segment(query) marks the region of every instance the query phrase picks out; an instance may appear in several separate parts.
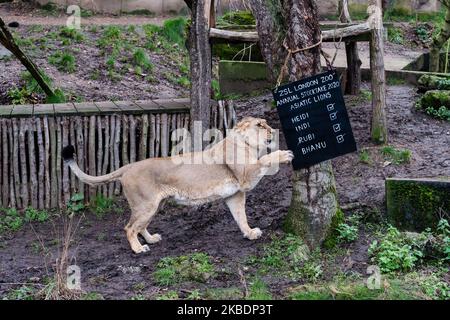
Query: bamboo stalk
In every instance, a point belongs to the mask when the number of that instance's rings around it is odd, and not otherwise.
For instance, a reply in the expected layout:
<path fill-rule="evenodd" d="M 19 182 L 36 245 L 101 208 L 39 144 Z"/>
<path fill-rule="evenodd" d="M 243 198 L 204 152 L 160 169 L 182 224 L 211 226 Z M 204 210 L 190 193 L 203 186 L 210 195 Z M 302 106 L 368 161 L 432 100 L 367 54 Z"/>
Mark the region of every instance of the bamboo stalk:
<path fill-rule="evenodd" d="M 62 123 L 62 119 L 58 117 L 55 121 L 56 127 L 56 142 L 57 140 L 56 149 L 56 154 L 57 155 L 53 154 L 56 158 L 56 168 L 57 190 L 57 199 L 59 209 L 64 207 L 62 195 L 62 178 L 61 180 L 62 174 L 62 154 L 61 156 L 62 148 L 62 129 L 61 127 Z"/>
<path fill-rule="evenodd" d="M 63 203 L 65 207 L 69 202 L 70 198 L 70 188 L 69 173 L 69 169 L 68 165 L 64 164 L 63 163 L 62 172 L 63 170 L 62 177 L 62 183 L 63 199 Z M 62 122 L 62 145 L 65 146 L 69 145 L 69 120 L 67 117 L 63 117 Z"/>
<path fill-rule="evenodd" d="M 26 119 L 22 118 L 19 121 L 19 146 L 20 168 L 21 191 L 22 205 L 23 209 L 29 205 L 28 177 L 26 157 L 26 148 L 25 137 L 27 129 Z"/>
<path fill-rule="evenodd" d="M 110 140 L 109 117 L 105 117 L 104 121 L 105 125 L 105 137 L 104 141 L 105 145 L 105 148 L 103 156 L 103 160 L 102 175 L 105 175 L 107 172 L 109 164 L 109 159 L 110 155 L 109 154 Z M 102 187 L 102 193 L 106 198 L 107 194 L 108 187 L 105 183 Z"/>
<path fill-rule="evenodd" d="M 8 141 L 8 128 L 7 124 L 8 120 L 4 119 L 1 119 L 2 135 L 2 155 L 3 153 L 2 162 L 2 202 L 4 206 L 8 206 L 10 197 L 9 190 L 9 166 L 10 160 L 9 162 Z"/>
<path fill-rule="evenodd" d="M 122 130 L 122 165 L 126 165 L 129 164 L 128 150 L 129 130 L 129 120 L 127 115 L 123 115 L 122 118 L 123 129 Z"/>
<path fill-rule="evenodd" d="M 155 144 L 155 157 L 159 157 L 160 155 L 160 144 L 161 126 L 161 118 L 160 114 L 156 114 L 156 125 Z"/>
<path fill-rule="evenodd" d="M 13 192 L 16 192 L 13 196 L 15 199 L 15 206 L 22 208 L 22 204 L 20 194 L 21 191 L 20 184 L 19 157 L 19 131 L 17 123 L 17 119 L 13 118 L 12 121 L 12 133 L 10 142 L 13 147 L 12 153 L 13 171 L 13 177 L 14 185 Z"/>
<path fill-rule="evenodd" d="M 81 117 L 76 117 L 75 122 L 76 120 L 76 133 L 77 159 L 78 165 L 82 171 L 85 171 L 84 158 L 84 144 L 83 129 L 82 124 L 83 126 L 83 122 Z M 84 183 L 82 183 L 79 179 L 78 182 L 78 193 L 84 195 L 85 193 Z"/>
<path fill-rule="evenodd" d="M 136 124 L 135 117 L 132 115 L 129 116 L 130 128 L 130 163 L 136 162 Z"/>
<path fill-rule="evenodd" d="M 88 151 L 89 170 L 89 174 L 95 176 L 96 174 L 96 161 L 95 157 L 96 153 L 96 141 L 95 137 L 96 125 L 96 116 L 90 116 L 89 121 L 89 138 L 88 145 L 89 153 Z M 93 200 L 96 194 L 96 187 L 89 186 L 89 198 Z"/>
<path fill-rule="evenodd" d="M 90 172 L 89 165 L 89 117 L 83 117 L 82 120 L 83 126 L 84 152 L 85 166 L 84 171 L 88 173 Z M 85 185 L 84 192 L 84 199 L 87 203 L 90 199 L 90 194 L 91 186 L 87 185 Z"/>
<path fill-rule="evenodd" d="M 11 161 L 10 174 L 10 203 L 12 207 L 20 206 L 20 199 L 16 199 L 16 191 L 15 193 L 16 185 L 15 172 L 18 171 L 18 164 L 17 153 L 15 153 L 15 141 L 18 141 L 14 137 L 14 120 L 8 122 L 8 128 L 9 150 L 10 155 L 8 161 Z"/>
<path fill-rule="evenodd" d="M 148 127 L 149 125 L 148 120 L 148 116 L 149 115 L 145 114 L 142 116 L 141 136 L 140 139 L 139 156 L 139 160 L 143 160 L 147 158 L 147 153 L 148 133 Z"/>
<path fill-rule="evenodd" d="M 35 143 L 35 119 L 30 118 L 32 119 L 28 119 L 28 148 L 29 170 L 30 177 L 29 181 L 30 183 L 31 205 L 34 208 L 38 208 L 38 190 L 36 162 Z M 36 119 L 37 122 L 40 119 Z"/>
<path fill-rule="evenodd" d="M 42 210 L 45 206 L 45 189 L 44 185 L 45 167 L 45 163 L 44 159 L 45 155 L 45 149 L 43 136 L 43 132 L 40 118 L 36 118 L 35 120 L 37 135 L 38 157 L 39 157 L 38 168 L 38 208 Z"/>
<path fill-rule="evenodd" d="M 43 119 L 44 135 L 45 157 L 45 176 L 44 180 L 45 186 L 45 208 L 50 208 L 51 206 L 51 185 L 50 162 L 50 134 L 48 117 L 46 115 Z"/>
<path fill-rule="evenodd" d="M 120 135 L 121 127 L 121 117 L 117 115 L 113 116 L 116 120 L 115 140 L 114 143 L 114 163 L 115 165 L 114 170 L 118 170 L 120 167 L 120 147 L 121 133 Z M 120 183 L 121 182 L 117 181 L 114 184 L 115 188 L 114 191 L 114 195 L 119 195 L 120 193 Z"/>
<path fill-rule="evenodd" d="M 218 128 L 219 130 L 223 130 L 224 128 L 224 117 L 223 102 L 224 101 L 220 100 L 218 102 L 218 116 L 219 114 L 218 121 Z"/>
<path fill-rule="evenodd" d="M 75 146 L 76 146 L 76 139 L 75 126 L 75 122 L 72 117 L 71 119 L 70 117 L 71 121 L 69 121 L 70 131 L 70 145 Z M 77 179 L 75 175 L 69 169 L 69 174 L 71 194 L 72 195 L 77 193 Z"/>
<path fill-rule="evenodd" d="M 114 146 L 115 140 L 116 124 L 115 117 L 111 115 L 110 119 L 111 123 L 110 130 L 110 164 L 111 170 L 109 171 L 114 171 Z M 114 191 L 114 183 L 109 183 L 108 188 L 108 197 L 112 198 Z"/>

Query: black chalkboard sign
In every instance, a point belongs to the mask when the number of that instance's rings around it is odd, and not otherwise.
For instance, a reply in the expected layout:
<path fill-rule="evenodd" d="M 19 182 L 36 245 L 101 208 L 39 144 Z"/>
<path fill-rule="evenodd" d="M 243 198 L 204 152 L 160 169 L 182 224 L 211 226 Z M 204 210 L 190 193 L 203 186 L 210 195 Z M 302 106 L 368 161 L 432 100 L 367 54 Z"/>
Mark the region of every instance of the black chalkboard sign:
<path fill-rule="evenodd" d="M 316 164 L 357 150 L 355 141 L 347 113 L 338 75 L 334 70 L 320 74 L 278 87 L 272 91 L 288 147 L 295 155 L 293 162 L 294 169 L 306 168 Z"/>

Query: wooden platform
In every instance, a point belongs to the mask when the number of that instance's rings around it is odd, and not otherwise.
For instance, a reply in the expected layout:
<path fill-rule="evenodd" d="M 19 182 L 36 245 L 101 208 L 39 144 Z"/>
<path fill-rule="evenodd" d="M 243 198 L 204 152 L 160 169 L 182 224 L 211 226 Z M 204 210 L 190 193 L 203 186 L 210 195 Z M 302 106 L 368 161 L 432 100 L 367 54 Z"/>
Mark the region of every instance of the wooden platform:
<path fill-rule="evenodd" d="M 116 101 L 94 102 L 51 104 L 19 105 L 4 105 L 0 106 L 0 118 L 24 118 L 44 116 L 80 116 L 122 114 L 136 114 L 171 113 L 188 112 L 190 108 L 190 100 L 187 98 L 173 98 L 169 99 L 142 100 L 130 101 Z"/>

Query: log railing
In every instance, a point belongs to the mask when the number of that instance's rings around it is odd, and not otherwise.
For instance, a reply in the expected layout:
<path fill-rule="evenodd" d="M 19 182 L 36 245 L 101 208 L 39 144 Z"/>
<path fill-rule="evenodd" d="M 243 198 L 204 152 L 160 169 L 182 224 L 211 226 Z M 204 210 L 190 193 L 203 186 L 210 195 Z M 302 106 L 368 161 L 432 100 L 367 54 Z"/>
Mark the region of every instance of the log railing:
<path fill-rule="evenodd" d="M 106 197 L 112 197 L 120 192 L 120 182 L 96 187 L 90 187 L 80 182 L 63 163 L 61 156 L 62 148 L 69 144 L 75 146 L 77 162 L 81 169 L 91 175 L 101 175 L 117 169 L 126 164 L 152 157 L 169 157 L 172 146 L 171 133 L 176 129 L 185 128 L 190 130 L 189 99 L 160 99 L 144 101 L 130 101 L 36 105 L 0 106 L 0 135 L 2 142 L 0 149 L 0 207 L 33 208 L 64 208 L 74 194 L 82 194 L 87 202 L 100 193 Z M 222 129 L 229 125 L 234 126 L 235 120 L 233 106 L 214 103 L 212 109 L 215 124 Z"/>

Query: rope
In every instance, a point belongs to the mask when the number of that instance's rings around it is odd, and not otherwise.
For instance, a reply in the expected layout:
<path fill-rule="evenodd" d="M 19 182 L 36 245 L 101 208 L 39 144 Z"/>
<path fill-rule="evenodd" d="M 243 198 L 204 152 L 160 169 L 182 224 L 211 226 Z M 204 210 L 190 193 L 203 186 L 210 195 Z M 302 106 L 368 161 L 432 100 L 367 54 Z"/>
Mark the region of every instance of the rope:
<path fill-rule="evenodd" d="M 286 42 L 286 38 L 283 42 L 284 47 L 288 52 L 283 65 L 280 71 L 280 73 L 277 80 L 277 84 L 276 87 L 279 87 L 284 76 L 287 71 L 287 65 L 292 55 L 297 53 L 310 50 L 321 45 L 323 40 L 321 35 L 320 41 L 314 44 L 304 48 L 298 48 L 293 50 L 289 48 Z"/>

